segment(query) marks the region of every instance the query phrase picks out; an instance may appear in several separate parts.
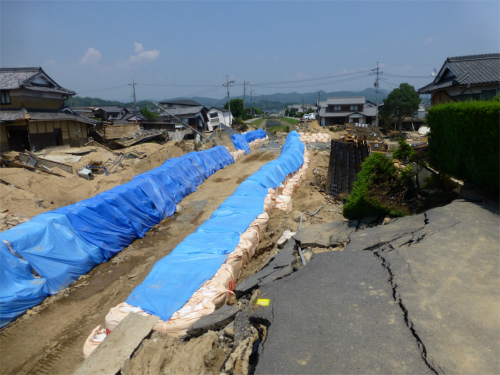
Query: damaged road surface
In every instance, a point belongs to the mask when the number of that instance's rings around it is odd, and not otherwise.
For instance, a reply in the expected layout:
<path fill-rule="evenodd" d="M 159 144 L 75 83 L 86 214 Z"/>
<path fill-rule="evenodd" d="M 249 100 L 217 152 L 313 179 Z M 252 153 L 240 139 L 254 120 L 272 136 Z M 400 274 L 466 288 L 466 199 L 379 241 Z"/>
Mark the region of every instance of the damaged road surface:
<path fill-rule="evenodd" d="M 465 201 L 455 201 L 447 206 L 430 210 L 424 214 L 393 220 L 386 225 L 354 232 L 349 235 L 350 240 L 343 252 L 338 251 L 315 254 L 310 263 L 293 274 L 260 286 L 260 295 L 270 299 L 270 307 L 258 307 L 250 318 L 256 321 L 267 322 L 268 330 L 266 340 L 260 347 L 255 374 L 497 374 L 500 367 L 500 307 L 499 216 L 481 205 Z"/>

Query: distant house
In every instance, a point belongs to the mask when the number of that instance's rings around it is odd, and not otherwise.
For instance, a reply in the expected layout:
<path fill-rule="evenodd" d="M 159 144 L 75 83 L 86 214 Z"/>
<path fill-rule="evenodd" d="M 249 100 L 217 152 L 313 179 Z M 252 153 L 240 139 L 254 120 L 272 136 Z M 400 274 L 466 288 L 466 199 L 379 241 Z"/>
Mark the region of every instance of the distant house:
<path fill-rule="evenodd" d="M 231 127 L 232 121 L 233 121 L 233 117 L 230 111 L 225 109 L 215 108 L 217 107 L 212 107 L 208 110 L 207 115 L 209 120 L 207 126 L 208 124 L 208 131 L 212 131 L 217 128 L 221 124 L 226 126 Z"/>
<path fill-rule="evenodd" d="M 207 112 L 204 106 L 199 105 L 197 106 L 190 106 L 182 108 L 181 107 L 171 108 L 170 107 L 166 108 L 166 112 L 161 113 L 159 116 L 159 122 L 174 123 L 176 129 L 181 129 L 185 127 L 181 123 L 181 121 L 186 124 L 200 132 L 208 131 L 208 120 Z"/>
<path fill-rule="evenodd" d="M 371 102 L 365 100 L 365 97 L 361 96 L 359 97 L 326 98 L 328 100 L 318 102 L 318 118 L 321 126 L 340 125 L 348 123 L 371 124 L 375 122 L 377 111 L 377 106 Z"/>
<path fill-rule="evenodd" d="M 431 94 L 431 104 L 433 105 L 451 102 L 470 100 L 487 100 L 492 98 L 500 92 L 500 54 L 497 53 L 493 54 L 488 54 L 454 57 L 447 58 L 433 82 L 428 85 L 423 87 L 418 90 L 418 94 Z"/>
<path fill-rule="evenodd" d="M 40 150 L 47 147 L 63 145 L 80 146 L 88 141 L 88 127 L 93 125 L 97 122 L 89 118 L 82 116 L 65 106 L 64 100 L 76 94 L 75 92 L 62 87 L 46 74 L 41 67 L 23 67 L 21 68 L 0 68 L 0 95 L 1 99 L 0 114 L 0 152 L 9 151 Z"/>
<path fill-rule="evenodd" d="M 291 105 L 288 105 L 287 108 L 289 110 L 295 109 L 297 113 L 303 113 L 309 110 L 310 109 L 314 111 L 317 111 L 317 109 L 316 105 L 310 104 L 295 104 Z"/>
<path fill-rule="evenodd" d="M 201 106 L 201 104 L 195 101 L 191 100 L 184 100 L 180 99 L 182 100 L 175 100 L 167 101 L 169 100 L 161 101 L 159 103 L 160 105 L 166 109 L 167 109 L 188 108 Z"/>
<path fill-rule="evenodd" d="M 105 106 L 94 107 L 92 111 L 93 111 L 94 117 L 99 119 L 102 121 L 108 121 L 121 120 L 125 115 L 129 113 L 127 109 L 123 107 L 119 106 L 111 105 L 103 105 Z"/>

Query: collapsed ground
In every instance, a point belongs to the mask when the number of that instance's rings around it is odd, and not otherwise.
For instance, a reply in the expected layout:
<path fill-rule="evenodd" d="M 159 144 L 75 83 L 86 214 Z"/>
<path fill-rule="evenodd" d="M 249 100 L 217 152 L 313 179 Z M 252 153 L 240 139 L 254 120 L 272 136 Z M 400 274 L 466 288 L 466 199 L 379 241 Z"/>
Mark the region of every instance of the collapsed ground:
<path fill-rule="evenodd" d="M 278 136 L 277 142 L 270 147 L 269 143 L 215 174 L 198 187 L 198 191 L 188 196 L 181 202 L 179 212 L 152 228 L 143 239 L 137 240 L 108 262 L 101 264 L 61 293 L 50 297 L 42 304 L 31 309 L 17 320 L 0 331 L 0 344 L 2 355 L 2 373 L 16 373 L 65 374 L 72 373 L 83 361 L 82 347 L 87 337 L 95 326 L 104 322 L 104 317 L 110 308 L 125 300 L 129 294 L 148 274 L 154 263 L 166 255 L 179 243 L 209 217 L 212 213 L 239 184 L 264 164 L 280 155 L 279 145 L 283 143 L 285 135 Z M 17 168 L 0 168 L 0 179 L 6 182 L 1 189 L 0 202 L 4 216 L 2 229 L 6 229 L 24 218 L 28 219 L 38 214 L 88 198 L 130 180 L 133 176 L 161 165 L 167 158 L 179 156 L 194 149 L 194 142 L 184 141 L 179 143 L 169 142 L 163 145 L 150 143 L 132 147 L 121 152 L 132 155 L 115 174 L 99 175 L 92 181 L 60 171 L 66 178 Z M 326 197 L 323 191 L 328 165 L 328 151 L 311 150 L 311 165 L 307 179 L 297 190 L 293 198 L 294 211 L 291 215 L 275 210 L 271 216 L 268 231 L 260 244 L 256 255 L 240 276 L 240 281 L 259 270 L 278 250 L 276 243 L 284 230 L 297 231 L 299 212 L 314 211 L 326 203 L 317 216 L 305 216 L 303 226 L 313 223 L 328 222 L 343 220 L 338 204 Z M 204 337 L 185 342 L 153 332 L 154 337 L 162 337 L 161 344 L 171 348 L 158 360 L 173 372 L 218 373 L 221 365 L 229 355 L 230 341 L 217 340 L 213 342 Z M 76 168 L 103 154 L 97 150 L 83 156 Z M 191 358 L 189 368 L 185 368 L 186 361 L 181 359 L 187 355 Z M 200 356 L 192 355 L 191 350 L 200 351 Z M 310 130 L 321 131 L 312 126 Z M 199 349 L 187 349 L 192 346 Z"/>

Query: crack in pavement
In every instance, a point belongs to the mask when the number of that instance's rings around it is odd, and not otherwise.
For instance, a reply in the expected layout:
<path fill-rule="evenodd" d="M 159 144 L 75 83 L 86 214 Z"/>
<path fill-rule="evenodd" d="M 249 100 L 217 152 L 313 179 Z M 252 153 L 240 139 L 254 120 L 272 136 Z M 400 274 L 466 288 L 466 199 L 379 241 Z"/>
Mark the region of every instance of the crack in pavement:
<path fill-rule="evenodd" d="M 389 276 L 388 281 L 391 286 L 392 292 L 392 297 L 394 301 L 398 304 L 403 313 L 404 319 L 406 325 L 410 330 L 413 337 L 414 337 L 421 352 L 421 357 L 428 368 L 437 375 L 440 373 L 427 361 L 427 350 L 425 345 L 422 340 L 419 336 L 414 327 L 413 323 L 409 317 L 409 313 L 403 302 L 401 297 L 397 291 L 398 286 L 394 279 L 394 275 L 391 269 L 388 261 L 381 255 L 379 251 L 374 251 L 373 253 L 375 257 L 379 259 L 383 268 L 388 272 Z"/>

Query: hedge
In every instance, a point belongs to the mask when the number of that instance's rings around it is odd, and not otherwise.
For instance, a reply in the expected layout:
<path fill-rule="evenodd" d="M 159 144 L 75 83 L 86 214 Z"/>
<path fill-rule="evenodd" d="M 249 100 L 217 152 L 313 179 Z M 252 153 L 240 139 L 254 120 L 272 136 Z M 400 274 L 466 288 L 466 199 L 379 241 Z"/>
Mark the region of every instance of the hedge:
<path fill-rule="evenodd" d="M 428 138 L 430 163 L 440 171 L 447 173 L 457 178 L 468 181 L 491 192 L 499 192 L 499 153 L 500 101 L 468 101 L 439 105 L 430 108 L 427 118 L 427 122 L 431 130 Z"/>

